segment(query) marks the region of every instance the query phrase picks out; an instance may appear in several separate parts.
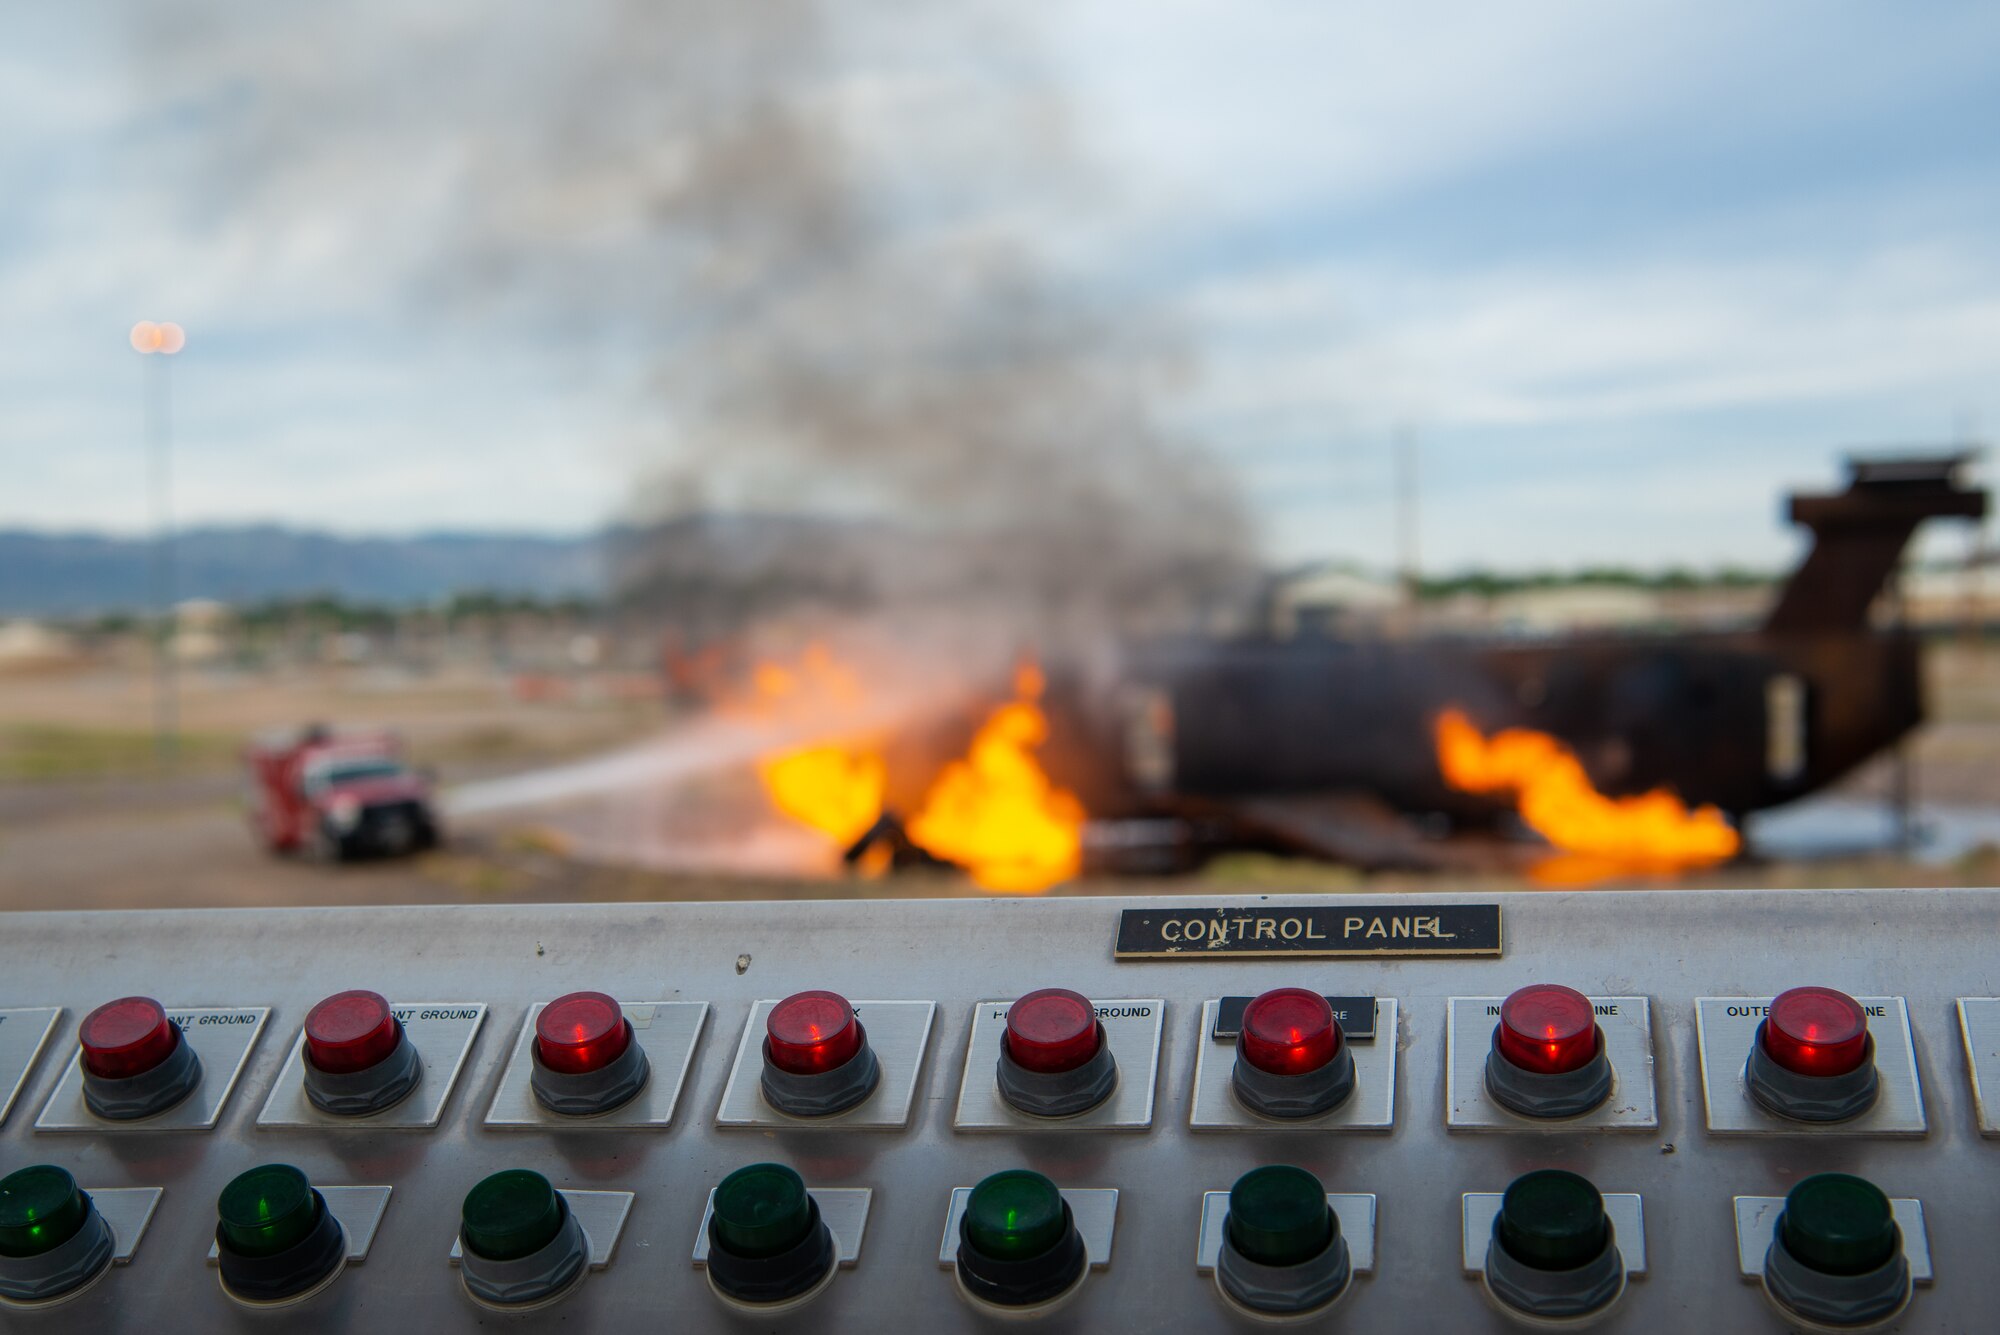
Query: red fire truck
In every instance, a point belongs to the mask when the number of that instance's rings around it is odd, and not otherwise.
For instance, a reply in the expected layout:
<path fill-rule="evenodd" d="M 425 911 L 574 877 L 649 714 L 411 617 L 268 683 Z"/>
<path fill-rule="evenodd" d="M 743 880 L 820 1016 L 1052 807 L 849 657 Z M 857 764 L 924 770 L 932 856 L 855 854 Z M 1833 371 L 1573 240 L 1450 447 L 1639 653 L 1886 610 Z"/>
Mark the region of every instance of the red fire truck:
<path fill-rule="evenodd" d="M 258 740 L 245 753 L 254 781 L 250 817 L 255 836 L 273 853 L 294 853 L 332 862 L 366 856 L 396 856 L 436 846 L 441 836 L 430 778 L 405 764 L 397 738 L 387 733 L 335 733 L 317 724 L 289 736 Z"/>

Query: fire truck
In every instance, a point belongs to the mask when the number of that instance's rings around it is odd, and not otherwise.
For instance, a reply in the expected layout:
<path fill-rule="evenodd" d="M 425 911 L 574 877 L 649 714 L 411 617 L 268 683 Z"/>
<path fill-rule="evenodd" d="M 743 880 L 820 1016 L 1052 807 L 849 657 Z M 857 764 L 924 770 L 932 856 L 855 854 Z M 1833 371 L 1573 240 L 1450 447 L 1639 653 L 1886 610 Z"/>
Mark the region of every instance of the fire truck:
<path fill-rule="evenodd" d="M 288 736 L 260 739 L 245 752 L 253 783 L 250 816 L 254 835 L 274 854 L 294 854 L 329 862 L 369 856 L 398 856 L 436 846 L 442 836 L 430 777 L 405 763 L 398 740 L 388 733 L 338 733 L 316 724 Z"/>

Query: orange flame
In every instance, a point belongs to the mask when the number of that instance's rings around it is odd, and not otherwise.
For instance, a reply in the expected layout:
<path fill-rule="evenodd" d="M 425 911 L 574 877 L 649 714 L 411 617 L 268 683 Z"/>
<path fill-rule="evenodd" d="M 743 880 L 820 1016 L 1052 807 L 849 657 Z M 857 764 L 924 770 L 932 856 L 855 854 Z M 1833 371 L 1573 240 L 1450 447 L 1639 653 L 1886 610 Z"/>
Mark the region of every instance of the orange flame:
<path fill-rule="evenodd" d="M 1016 671 L 1016 699 L 996 709 L 979 729 L 965 758 L 949 763 L 935 781 L 906 829 L 913 843 L 937 857 L 966 868 L 978 884 L 990 890 L 1035 894 L 1079 873 L 1084 809 L 1074 794 L 1054 785 L 1033 754 L 1048 738 L 1048 720 L 1038 703 L 1043 687 L 1042 673 L 1030 663 Z"/>
<path fill-rule="evenodd" d="M 912 843 L 935 857 L 964 868 L 984 888 L 999 891 L 1035 894 L 1078 873 L 1085 813 L 1077 797 L 1052 783 L 1033 753 L 1047 738 L 1048 722 L 1038 703 L 1045 685 L 1038 667 L 1023 663 L 1015 673 L 1015 699 L 997 708 L 980 727 L 965 757 L 949 763 L 935 779 L 905 831 Z M 888 767 L 878 750 L 844 743 L 821 743 L 760 759 L 757 770 L 770 801 L 780 813 L 820 832 L 845 849 L 873 828 L 883 812 Z M 761 661 L 750 674 L 753 712 L 784 711 L 830 700 L 850 701 L 861 693 L 860 681 L 821 646 L 813 645 L 796 667 Z"/>
<path fill-rule="evenodd" d="M 1582 856 L 1551 860 L 1558 880 L 1592 879 L 1577 868 L 1595 865 L 1607 872 L 1635 867 L 1688 868 L 1713 865 L 1737 854 L 1741 838 L 1718 809 L 1707 804 L 1690 810 L 1671 790 L 1660 788 L 1634 797 L 1612 798 L 1596 791 L 1576 754 L 1551 735 L 1526 728 L 1505 729 L 1488 738 L 1459 710 L 1447 709 L 1435 722 L 1435 738 L 1440 769 L 1450 786 L 1470 793 L 1513 793 L 1523 822 L 1566 854 Z"/>
<path fill-rule="evenodd" d="M 845 849 L 859 839 L 880 819 L 887 771 L 880 755 L 853 752 L 838 745 L 818 745 L 763 759 L 758 766 L 759 775 L 774 806 L 783 814 L 822 833 Z"/>

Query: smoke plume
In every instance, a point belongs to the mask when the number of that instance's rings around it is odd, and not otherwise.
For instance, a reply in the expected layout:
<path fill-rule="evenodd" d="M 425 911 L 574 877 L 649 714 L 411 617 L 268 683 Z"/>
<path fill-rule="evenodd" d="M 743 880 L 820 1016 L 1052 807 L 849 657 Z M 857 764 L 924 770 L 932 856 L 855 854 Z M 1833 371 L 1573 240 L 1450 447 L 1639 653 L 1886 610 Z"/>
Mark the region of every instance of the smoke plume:
<path fill-rule="evenodd" d="M 555 6 L 432 1 L 307 8 L 147 7 L 136 21 L 145 78 L 208 112 L 196 174 L 215 225 L 242 228 L 253 263 L 286 263 L 284 241 L 347 225 L 370 239 L 345 256 L 358 273 L 383 273 L 401 297 L 398 316 L 463 337 L 520 329 L 565 351 L 574 374 L 633 397 L 631 511 L 615 556 L 628 595 L 661 613 L 699 604 L 719 617 L 811 597 L 858 609 L 912 601 L 990 614 L 1044 637 L 1076 625 L 1155 624 L 1236 586 L 1250 565 L 1248 529 L 1235 492 L 1203 450 L 1164 423 L 1187 357 L 1157 317 L 1091 295 L 1086 239 L 1111 191 L 1076 145 L 1057 81 L 1008 10 L 974 0 L 882 8 L 814 0 L 639 0 Z"/>

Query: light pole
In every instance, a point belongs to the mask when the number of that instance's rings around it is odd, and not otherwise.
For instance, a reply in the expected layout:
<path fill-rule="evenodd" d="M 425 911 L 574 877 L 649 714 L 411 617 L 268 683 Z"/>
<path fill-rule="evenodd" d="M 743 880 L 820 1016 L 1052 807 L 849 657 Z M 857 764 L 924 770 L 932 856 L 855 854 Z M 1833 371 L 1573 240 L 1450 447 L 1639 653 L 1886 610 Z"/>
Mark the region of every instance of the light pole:
<path fill-rule="evenodd" d="M 175 588 L 173 523 L 171 505 L 171 401 L 167 359 L 185 347 L 185 333 L 176 323 L 141 321 L 132 327 L 129 343 L 136 351 L 153 359 L 146 373 L 145 394 L 153 536 L 151 555 L 151 592 L 157 622 L 152 640 L 154 726 L 156 757 L 163 767 L 172 766 L 178 728 L 175 671 L 172 655 Z"/>

